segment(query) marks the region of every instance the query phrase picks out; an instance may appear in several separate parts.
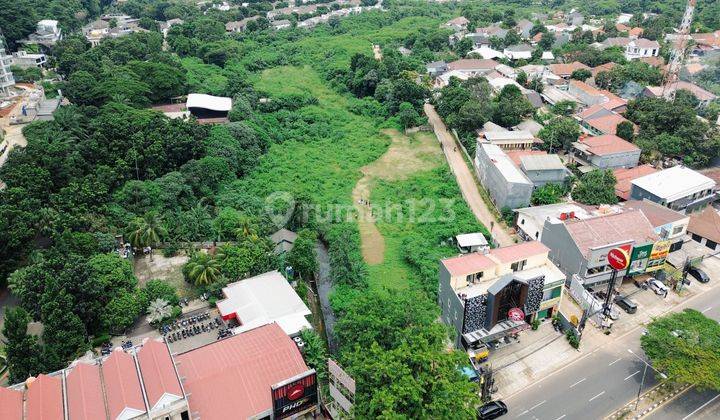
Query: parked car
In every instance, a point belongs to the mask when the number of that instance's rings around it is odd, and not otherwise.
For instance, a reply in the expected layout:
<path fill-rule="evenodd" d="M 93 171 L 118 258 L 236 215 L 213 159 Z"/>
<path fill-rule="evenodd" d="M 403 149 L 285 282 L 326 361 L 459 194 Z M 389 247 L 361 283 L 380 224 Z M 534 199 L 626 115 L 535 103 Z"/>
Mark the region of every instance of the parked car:
<path fill-rule="evenodd" d="M 477 416 L 478 420 L 485 420 L 494 419 L 503 415 L 508 412 L 506 404 L 504 402 L 497 400 L 499 401 L 492 401 L 482 406 L 477 409 Z"/>
<path fill-rule="evenodd" d="M 694 278 L 698 281 L 702 283 L 708 283 L 710 279 L 708 275 L 702 270 L 698 268 L 692 267 L 688 270 L 688 274 Z"/>
<path fill-rule="evenodd" d="M 648 288 L 648 282 L 645 280 L 639 280 L 635 279 L 634 282 L 635 286 L 644 290 L 647 290 Z"/>
<path fill-rule="evenodd" d="M 637 304 L 631 300 L 627 297 L 618 295 L 616 298 L 616 302 L 618 306 L 622 308 L 626 313 L 631 314 L 636 313 L 637 309 Z"/>
<path fill-rule="evenodd" d="M 657 279 L 653 279 L 649 281 L 649 288 L 654 291 L 657 295 L 660 295 L 667 296 L 669 290 L 667 286 L 658 280 Z"/>

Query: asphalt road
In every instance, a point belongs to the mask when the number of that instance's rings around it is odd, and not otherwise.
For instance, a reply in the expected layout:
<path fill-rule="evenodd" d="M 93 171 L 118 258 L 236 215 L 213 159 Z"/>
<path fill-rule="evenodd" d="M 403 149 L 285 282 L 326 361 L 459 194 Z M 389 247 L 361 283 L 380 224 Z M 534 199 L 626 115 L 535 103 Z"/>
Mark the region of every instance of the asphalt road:
<path fill-rule="evenodd" d="M 640 386 L 644 365 L 635 355 L 646 358 L 640 347 L 641 327 L 579 359 L 553 374 L 537 382 L 524 391 L 505 399 L 509 412 L 505 418 L 512 419 L 556 420 L 565 419 L 601 419 L 618 409 L 636 397 Z M 718 418 L 717 414 L 706 414 L 717 411 L 719 397 L 696 413 L 691 413 L 712 398 L 712 394 L 695 395 L 691 393 L 691 398 L 681 396 L 661 408 L 667 411 L 668 417 L 656 417 L 660 419 L 682 419 L 686 416 L 692 414 L 691 418 Z M 689 300 L 678 306 L 677 310 L 689 307 L 695 309 L 716 320 L 720 320 L 720 288 L 714 288 Z M 652 370 L 648 369 L 643 392 L 658 383 Z M 628 349 L 632 350 L 636 355 L 631 354 Z M 710 417 L 699 417 L 704 414 Z"/>
<path fill-rule="evenodd" d="M 720 393 L 713 391 L 699 391 L 693 388 L 681 394 L 676 398 L 652 412 L 646 419 L 651 420 L 687 420 L 716 419 L 720 418 Z"/>

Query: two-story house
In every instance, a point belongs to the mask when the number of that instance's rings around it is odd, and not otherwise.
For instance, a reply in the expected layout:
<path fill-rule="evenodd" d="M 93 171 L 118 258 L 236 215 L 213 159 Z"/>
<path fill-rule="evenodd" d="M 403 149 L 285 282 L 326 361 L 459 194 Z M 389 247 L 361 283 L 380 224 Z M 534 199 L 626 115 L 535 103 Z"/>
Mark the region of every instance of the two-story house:
<path fill-rule="evenodd" d="M 650 57 L 654 57 L 659 55 L 660 46 L 659 42 L 643 38 L 636 39 L 633 39 L 625 45 L 625 57 L 629 60 Z"/>
<path fill-rule="evenodd" d="M 548 258 L 549 249 L 540 242 L 534 241 L 506 247 L 444 259 L 440 263 L 438 303 L 442 309 L 442 321 L 456 330 L 457 336 L 455 342 L 456 347 L 469 349 L 481 344 L 489 344 L 527 328 L 534 319 L 550 318 L 557 310 L 563 291 L 565 276 Z"/>
<path fill-rule="evenodd" d="M 690 213 L 703 208 L 717 199 L 716 188 L 716 181 L 698 172 L 684 166 L 676 166 L 632 180 L 630 198 L 634 200 L 641 200 L 646 199 L 683 213 Z"/>

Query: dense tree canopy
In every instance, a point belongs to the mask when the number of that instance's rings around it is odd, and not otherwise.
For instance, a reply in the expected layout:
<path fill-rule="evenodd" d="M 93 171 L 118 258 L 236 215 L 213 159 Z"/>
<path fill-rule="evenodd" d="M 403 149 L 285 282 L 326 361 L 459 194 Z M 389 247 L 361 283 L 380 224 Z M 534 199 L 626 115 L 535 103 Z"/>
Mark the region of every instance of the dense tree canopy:
<path fill-rule="evenodd" d="M 572 197 L 578 202 L 589 205 L 614 204 L 618 201 L 615 192 L 616 179 L 611 170 L 604 170 L 596 169 L 581 176 L 579 182 L 572 192 Z"/>

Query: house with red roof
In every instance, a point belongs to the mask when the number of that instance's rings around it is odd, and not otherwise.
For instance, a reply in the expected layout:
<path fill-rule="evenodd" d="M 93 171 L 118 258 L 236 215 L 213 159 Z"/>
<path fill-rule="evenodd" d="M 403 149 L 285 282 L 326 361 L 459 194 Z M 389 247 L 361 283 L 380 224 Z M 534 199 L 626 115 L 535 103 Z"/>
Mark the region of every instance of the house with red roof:
<path fill-rule="evenodd" d="M 630 200 L 630 195 L 632 186 L 631 182 L 635 179 L 657 172 L 657 169 L 647 163 L 633 168 L 618 168 L 613 170 L 613 173 L 617 181 L 615 189 L 616 196 L 620 199 L 625 201 Z"/>
<path fill-rule="evenodd" d="M 609 134 L 597 136 L 581 136 L 579 140 L 573 143 L 572 160 L 581 165 L 595 169 L 633 168 L 637 166 L 640 159 L 641 149 L 635 145 L 615 135 Z"/>
<path fill-rule="evenodd" d="M 617 125 L 628 120 L 614 110 L 606 108 L 613 105 L 611 102 L 594 105 L 586 109 L 575 115 L 575 118 L 579 123 L 584 131 L 589 134 L 598 136 L 605 134 L 610 134 L 615 135 L 617 132 Z"/>
<path fill-rule="evenodd" d="M 720 215 L 716 209 L 712 206 L 708 206 L 700 212 L 695 213 L 691 215 L 689 225 L 687 229 L 693 240 L 705 246 L 712 251 L 720 251 Z"/>
<path fill-rule="evenodd" d="M 88 357 L 75 361 L 67 368 L 47 375 L 43 374 L 7 388 L 0 388 L 0 419 L 35 420 L 126 420 L 135 419 L 160 420 L 281 418 L 315 412 L 318 404 L 315 371 L 306 365 L 297 344 L 274 322 L 180 354 L 172 354 L 165 341 L 146 339 L 140 346 L 126 350 L 117 347 L 109 356 L 96 358 Z"/>
<path fill-rule="evenodd" d="M 489 344 L 529 327 L 529 323 L 536 319 L 550 318 L 558 309 L 566 277 L 548 258 L 549 249 L 540 242 L 531 241 L 510 246 L 443 259 L 440 263 L 438 303 L 442 310 L 441 320 L 458 332 L 455 347 L 469 349 L 475 348 L 482 344 Z"/>

